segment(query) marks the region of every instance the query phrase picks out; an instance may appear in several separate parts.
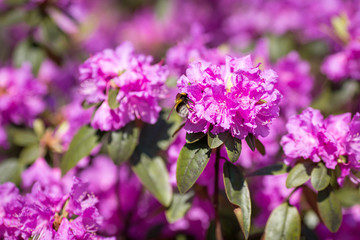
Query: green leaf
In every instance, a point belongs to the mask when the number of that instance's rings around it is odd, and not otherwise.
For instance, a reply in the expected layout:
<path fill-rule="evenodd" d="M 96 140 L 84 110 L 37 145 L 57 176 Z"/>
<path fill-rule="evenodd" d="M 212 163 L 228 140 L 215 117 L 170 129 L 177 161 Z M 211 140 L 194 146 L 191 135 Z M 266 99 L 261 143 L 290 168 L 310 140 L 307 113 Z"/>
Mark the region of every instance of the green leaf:
<path fill-rule="evenodd" d="M 264 146 L 260 140 L 256 139 L 255 140 L 255 147 L 259 152 L 260 154 L 264 156 L 265 154 L 266 156 L 266 151 Z"/>
<path fill-rule="evenodd" d="M 103 101 L 96 103 L 89 103 L 85 100 L 83 100 L 81 104 L 81 105 L 84 109 L 88 109 L 92 107 L 99 107 L 102 103 Z"/>
<path fill-rule="evenodd" d="M 247 176 L 259 176 L 272 175 L 276 175 L 283 174 L 289 172 L 290 168 L 290 167 L 283 163 L 275 163 L 277 164 L 270 165 L 263 168 L 257 170 L 252 173 L 251 173 Z"/>
<path fill-rule="evenodd" d="M 239 158 L 241 153 L 242 147 L 242 143 L 240 139 L 234 137 L 233 138 L 229 132 L 224 142 L 229 160 L 233 163 L 236 162 Z"/>
<path fill-rule="evenodd" d="M 209 131 L 207 135 L 208 136 L 207 138 L 208 144 L 211 149 L 215 149 L 219 147 L 224 143 L 222 139 L 223 139 L 220 135 L 221 133 L 217 135 L 212 134 L 210 131 Z"/>
<path fill-rule="evenodd" d="M 194 195 L 194 192 L 190 192 L 185 194 L 180 194 L 176 193 L 173 195 L 173 199 L 170 206 L 166 211 L 165 214 L 168 221 L 170 223 L 176 222 L 178 220 L 184 217 L 187 212 L 191 207 L 192 203 L 191 202 Z"/>
<path fill-rule="evenodd" d="M 359 189 L 349 188 L 341 188 L 335 192 L 343 207 L 351 207 L 355 205 L 360 204 L 360 194 Z"/>
<path fill-rule="evenodd" d="M 339 200 L 336 196 L 332 188 L 330 186 L 325 189 L 326 190 L 319 191 L 317 199 L 317 204 L 319 211 L 320 216 L 326 227 L 332 232 L 336 232 L 339 228 L 341 224 L 342 220 L 342 212 L 341 205 Z"/>
<path fill-rule="evenodd" d="M 17 24 L 24 21 L 25 20 L 27 15 L 27 11 L 25 9 L 21 8 L 14 8 L 14 9 L 6 11 L 7 12 L 2 12 L 0 18 L 0 26 L 7 26 L 15 24 Z"/>
<path fill-rule="evenodd" d="M 178 158 L 177 163 L 176 175 L 177 183 L 180 193 L 184 193 L 188 191 L 196 181 L 200 175 L 203 171 L 208 162 L 210 157 L 211 151 L 207 144 L 207 140 L 205 138 L 197 142 L 190 144 L 185 144 L 180 153 Z"/>
<path fill-rule="evenodd" d="M 119 92 L 119 89 L 115 89 L 111 88 L 110 89 L 108 93 L 108 99 L 107 99 L 109 107 L 112 109 L 115 109 L 119 107 L 120 105 L 120 103 L 116 100 L 118 99 L 116 99 Z"/>
<path fill-rule="evenodd" d="M 3 160 L 0 162 L 0 184 L 2 184 L 6 182 L 14 182 L 15 184 L 19 184 L 21 180 L 21 173 L 23 169 L 23 167 L 19 162 L 17 159 L 13 158 L 9 159 Z"/>
<path fill-rule="evenodd" d="M 253 134 L 249 133 L 248 136 L 247 135 L 245 139 L 248 145 L 252 151 L 255 151 L 256 146 L 255 145 L 255 136 Z"/>
<path fill-rule="evenodd" d="M 8 136 L 10 141 L 19 146 L 27 146 L 35 144 L 39 142 L 38 138 L 35 133 L 31 130 L 27 129 L 14 128 L 10 128 L 8 131 Z"/>
<path fill-rule="evenodd" d="M 16 67 L 21 67 L 23 63 L 28 62 L 30 62 L 32 66 L 33 73 L 36 74 L 39 70 L 44 59 L 45 59 L 46 55 L 45 51 L 40 47 L 36 45 L 29 40 L 25 40 L 19 43 L 14 51 L 13 62 Z"/>
<path fill-rule="evenodd" d="M 167 207 L 170 205 L 172 197 L 172 188 L 170 184 L 168 171 L 167 170 L 164 161 L 159 157 L 150 158 L 150 157 L 143 153 L 139 153 L 141 154 L 130 159 L 130 163 L 132 168 L 135 173 L 139 178 L 142 183 L 154 196 L 160 203 Z"/>
<path fill-rule="evenodd" d="M 310 178 L 310 176 L 313 165 L 312 163 L 297 163 L 290 171 L 286 180 L 286 187 L 288 188 L 292 188 L 297 187 L 303 184 L 309 180 Z"/>
<path fill-rule="evenodd" d="M 37 144 L 32 145 L 28 146 L 21 151 L 20 154 L 19 160 L 22 164 L 27 165 L 33 163 L 40 155 L 40 146 Z"/>
<path fill-rule="evenodd" d="M 287 203 L 284 203 L 279 206 L 273 210 L 266 224 L 265 231 L 265 240 L 284 240 L 291 239 L 293 240 L 300 239 L 301 229 L 301 225 L 300 216 L 296 208 L 297 207 L 292 206 Z"/>
<path fill-rule="evenodd" d="M 140 128 L 136 127 L 135 122 L 129 122 L 126 126 L 119 130 L 111 132 L 109 136 L 109 141 L 107 145 L 107 150 L 111 158 L 116 164 L 120 164 L 125 161 L 129 159 L 135 150 L 140 132 Z"/>
<path fill-rule="evenodd" d="M 315 190 L 316 189 L 318 191 L 324 190 L 330 183 L 331 177 L 329 173 L 327 168 L 325 167 L 323 163 L 320 162 L 312 171 L 311 174 L 311 183 Z"/>
<path fill-rule="evenodd" d="M 200 140 L 201 138 L 205 137 L 206 134 L 201 132 L 197 132 L 199 133 L 186 133 L 186 143 L 193 143 Z"/>
<path fill-rule="evenodd" d="M 229 162 L 225 161 L 223 168 L 223 176 L 224 180 L 225 190 L 227 197 L 231 203 L 237 205 L 239 208 L 234 211 L 246 240 L 249 236 L 251 216 L 251 201 L 250 194 L 247 183 L 240 169 Z"/>
<path fill-rule="evenodd" d="M 71 142 L 68 150 L 65 154 L 61 160 L 61 169 L 63 176 L 71 169 L 76 166 L 77 163 L 83 158 L 87 156 L 91 153 L 92 149 L 98 145 L 100 141 L 100 136 L 97 135 L 97 131 L 90 126 L 86 125 L 81 127 L 78 131 L 73 138 Z"/>
<path fill-rule="evenodd" d="M 144 124 L 143 129 L 142 127 L 141 134 L 139 140 L 139 146 L 143 152 L 145 152 L 148 156 L 152 157 L 157 155 L 160 150 L 167 150 L 170 145 L 174 139 L 172 136 L 173 132 L 181 125 L 182 121 L 180 117 L 175 114 L 171 115 L 169 121 L 165 120 L 168 114 L 167 112 L 161 112 L 160 117 L 156 123 L 152 125 L 148 124 Z"/>

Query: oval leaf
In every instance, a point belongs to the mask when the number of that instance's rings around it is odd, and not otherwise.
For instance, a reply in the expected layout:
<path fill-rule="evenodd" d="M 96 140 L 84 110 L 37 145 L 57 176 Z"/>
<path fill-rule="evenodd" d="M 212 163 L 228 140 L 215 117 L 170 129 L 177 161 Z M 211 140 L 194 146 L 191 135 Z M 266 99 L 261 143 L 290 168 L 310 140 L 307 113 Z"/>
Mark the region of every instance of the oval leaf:
<path fill-rule="evenodd" d="M 341 204 L 331 187 L 330 186 L 325 189 L 326 190 L 319 191 L 317 199 L 317 204 L 319 211 L 320 216 L 326 227 L 332 232 L 336 232 L 339 228 L 341 224 L 342 220 L 342 213 Z"/>
<path fill-rule="evenodd" d="M 20 153 L 19 161 L 23 164 L 25 164 L 25 165 L 33 163 L 40 155 L 40 146 L 37 144 L 33 144 L 35 145 L 31 145 L 23 149 Z"/>
<path fill-rule="evenodd" d="M 266 152 L 265 147 L 260 140 L 256 139 L 255 140 L 255 147 L 259 152 L 260 154 L 264 156 L 265 154 L 266 156 Z"/>
<path fill-rule="evenodd" d="M 90 126 L 86 125 L 81 127 L 78 131 L 73 138 L 71 142 L 68 150 L 63 157 L 61 161 L 61 170 L 63 175 L 67 173 L 71 169 L 83 158 L 89 155 L 94 147 L 100 142 L 100 137 L 96 134 L 97 130 L 94 129 Z"/>
<path fill-rule="evenodd" d="M 109 155 L 116 164 L 120 164 L 125 161 L 129 159 L 135 150 L 140 132 L 140 129 L 136 126 L 134 122 L 131 122 L 118 131 L 114 131 L 110 133 L 109 142 L 107 145 L 107 148 Z"/>
<path fill-rule="evenodd" d="M 265 240 L 272 240 L 277 239 L 282 240 L 293 239 L 293 240 L 300 239 L 301 229 L 301 225 L 300 216 L 296 208 L 297 207 L 292 206 L 287 203 L 283 203 L 275 209 L 274 209 L 269 218 L 266 224 L 265 231 Z"/>
<path fill-rule="evenodd" d="M 27 146 L 35 144 L 39 142 L 38 138 L 34 132 L 30 130 L 26 129 L 14 128 L 10 128 L 8 131 L 8 136 L 10 141 L 19 146 Z"/>
<path fill-rule="evenodd" d="M 190 189 L 203 171 L 209 160 L 211 152 L 211 149 L 208 147 L 206 139 L 190 144 L 185 144 L 180 153 L 178 158 L 177 163 L 176 175 L 177 183 L 180 193 L 184 193 Z"/>
<path fill-rule="evenodd" d="M 225 161 L 223 168 L 223 175 L 226 195 L 230 202 L 238 206 L 240 208 L 233 210 L 238 220 L 243 233 L 244 233 L 245 239 L 247 239 L 249 235 L 250 228 L 251 214 L 251 201 L 250 194 L 247 183 L 240 169 L 229 162 Z"/>
<path fill-rule="evenodd" d="M 255 136 L 253 134 L 249 133 L 248 136 L 247 135 L 245 139 L 248 145 L 252 151 L 255 151 L 256 146 L 255 145 Z"/>
<path fill-rule="evenodd" d="M 286 180 L 286 187 L 288 188 L 292 188 L 297 187 L 303 184 L 310 179 L 310 177 L 311 171 L 313 166 L 312 163 L 297 163 L 290 171 Z"/>
<path fill-rule="evenodd" d="M 23 169 L 23 167 L 19 162 L 17 159 L 13 158 L 9 159 L 8 159 L 1 161 L 0 166 L 0 184 L 2 184 L 6 182 L 14 182 L 15 184 L 19 184 L 21 180 L 21 173 Z"/>
<path fill-rule="evenodd" d="M 172 197 L 172 190 L 169 179 L 169 175 L 164 162 L 160 157 L 156 157 L 152 158 L 143 153 L 139 157 L 135 157 L 130 160 L 131 166 L 136 175 L 138 176 L 142 183 L 154 196 L 158 201 L 166 207 L 170 205 Z"/>
<path fill-rule="evenodd" d="M 116 109 L 117 108 L 121 105 L 120 104 L 117 100 L 118 99 L 116 99 L 119 92 L 119 89 L 115 89 L 111 88 L 108 93 L 108 99 L 107 99 L 109 107 L 112 109 Z"/>
<path fill-rule="evenodd" d="M 277 164 L 270 165 L 263 168 L 259 169 L 254 172 L 249 174 L 248 176 L 259 176 L 272 175 L 276 175 L 283 174 L 289 172 L 290 168 L 289 166 L 283 163 L 275 163 Z"/>
<path fill-rule="evenodd" d="M 192 203 L 191 202 L 194 195 L 193 191 L 185 194 L 179 194 L 177 193 L 173 195 L 173 199 L 169 208 L 166 210 L 165 214 L 167 219 L 169 223 L 172 223 L 184 217 L 187 212 L 191 207 Z"/>
<path fill-rule="evenodd" d="M 236 138 L 231 136 L 230 132 L 227 132 L 227 135 L 225 139 L 224 138 L 224 142 L 229 160 L 234 163 L 235 162 L 239 159 L 241 153 L 242 147 L 242 143 L 240 139 Z"/>
<path fill-rule="evenodd" d="M 193 143 L 197 141 L 198 141 L 206 135 L 207 134 L 201 133 L 203 132 L 200 132 L 196 133 L 186 133 L 186 143 Z"/>
<path fill-rule="evenodd" d="M 215 135 L 210 132 L 207 135 L 208 144 L 211 149 L 215 149 L 219 147 L 223 144 L 223 142 L 219 135 Z"/>
<path fill-rule="evenodd" d="M 324 165 L 324 164 L 320 162 L 312 171 L 311 174 L 311 183 L 315 190 L 316 189 L 318 191 L 324 190 L 330 183 L 331 177 L 329 173 L 328 174 L 328 170 Z"/>

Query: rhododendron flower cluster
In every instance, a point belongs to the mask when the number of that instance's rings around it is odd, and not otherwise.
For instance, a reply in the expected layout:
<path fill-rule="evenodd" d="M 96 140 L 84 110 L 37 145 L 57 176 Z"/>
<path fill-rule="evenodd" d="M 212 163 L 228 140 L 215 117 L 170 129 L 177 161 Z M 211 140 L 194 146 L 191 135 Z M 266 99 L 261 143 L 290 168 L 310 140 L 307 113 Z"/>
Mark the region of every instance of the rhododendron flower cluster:
<path fill-rule="evenodd" d="M 189 132 L 207 132 L 211 126 L 211 133 L 216 134 L 229 130 L 231 134 L 239 139 L 243 139 L 250 133 L 256 136 L 268 136 L 268 124 L 279 115 L 279 102 L 281 98 L 281 94 L 274 88 L 277 78 L 277 74 L 271 70 L 260 71 L 259 66 L 254 66 L 249 56 L 238 58 L 234 58 L 227 56 L 224 65 L 215 65 L 211 63 L 203 61 L 196 61 L 190 64 L 185 75 L 181 76 L 178 82 L 179 92 L 186 93 L 189 99 L 190 111 L 189 117 L 184 128 Z"/>
<path fill-rule="evenodd" d="M 102 218 L 95 206 L 98 199 L 87 191 L 88 185 L 79 179 L 74 177 L 70 191 L 67 190 L 66 184 L 61 181 L 60 174 L 56 169 L 52 170 L 43 159 L 38 159 L 34 165 L 23 173 L 24 181 L 24 188 L 31 189 L 31 192 L 24 195 L 20 195 L 19 191 L 13 183 L 7 183 L 0 185 L 0 195 L 2 200 L 0 204 L 1 219 L 0 224 L 0 237 L 7 239 L 26 239 L 31 237 L 37 239 L 105 239 L 94 235 L 102 222 Z"/>
<path fill-rule="evenodd" d="M 166 89 L 164 84 L 167 76 L 167 69 L 159 64 L 151 65 L 152 57 L 148 56 L 135 54 L 133 47 L 130 42 L 125 42 L 114 50 L 107 49 L 91 57 L 82 64 L 79 68 L 81 85 L 81 92 L 88 103 L 97 103 L 102 101 L 101 105 L 95 114 L 91 125 L 95 128 L 107 131 L 119 129 L 124 126 L 130 121 L 137 119 L 150 123 L 155 123 L 161 109 L 158 104 L 158 100 L 165 97 Z M 110 90 L 117 90 L 116 99 L 118 106 L 114 108 L 109 107 L 108 96 Z"/>
<path fill-rule="evenodd" d="M 351 171 L 360 169 L 360 119 L 360 115 L 358 112 L 351 120 L 351 114 L 347 113 L 336 116 L 332 115 L 324 119 L 319 110 L 308 108 L 300 115 L 291 117 L 286 126 L 288 134 L 284 136 L 281 141 L 286 157 L 286 162 L 291 164 L 301 158 L 305 159 L 309 159 L 314 162 L 324 162 L 325 166 L 330 169 L 335 169 L 336 166 L 339 166 L 341 170 L 341 176 L 337 181 L 341 184 L 346 176 L 356 183 L 360 182 Z"/>

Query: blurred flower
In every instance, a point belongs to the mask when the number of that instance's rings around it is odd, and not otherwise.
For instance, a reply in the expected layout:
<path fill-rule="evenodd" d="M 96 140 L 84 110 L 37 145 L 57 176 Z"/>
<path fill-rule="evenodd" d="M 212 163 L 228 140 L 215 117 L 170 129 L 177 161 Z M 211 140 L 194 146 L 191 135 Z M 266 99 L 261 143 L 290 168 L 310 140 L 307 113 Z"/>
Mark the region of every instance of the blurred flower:
<path fill-rule="evenodd" d="M 164 98 L 166 89 L 164 84 L 167 76 L 167 69 L 159 64 L 150 65 L 153 57 L 135 54 L 131 43 L 125 42 L 115 50 L 107 49 L 91 57 L 79 68 L 81 85 L 81 92 L 88 103 L 97 103 L 103 101 L 100 107 L 95 114 L 92 123 L 92 127 L 106 131 L 119 129 L 124 126 L 130 121 L 137 119 L 150 123 L 155 123 L 161 109 L 158 103 L 158 99 Z M 116 102 L 120 105 L 112 109 L 107 100 L 107 95 L 110 90 L 118 91 L 116 98 Z"/>
<path fill-rule="evenodd" d="M 189 99 L 190 111 L 189 117 L 184 128 L 189 132 L 207 132 L 211 125 L 213 125 L 212 133 L 215 134 L 229 130 L 232 135 L 240 139 L 245 138 L 250 132 L 256 136 L 267 136 L 269 132 L 268 124 L 275 118 L 278 117 L 279 111 L 278 105 L 281 98 L 280 93 L 274 88 L 277 78 L 275 71 L 269 70 L 261 71 L 258 66 L 253 66 L 250 56 L 239 58 L 226 57 L 225 65 L 216 65 L 203 61 L 198 61 L 191 63 L 185 75 L 181 76 L 178 82 L 179 93 L 186 93 Z"/>
<path fill-rule="evenodd" d="M 10 124 L 8 123 L 31 125 L 36 116 L 42 112 L 45 108 L 45 103 L 43 98 L 47 91 L 45 86 L 35 79 L 35 78 L 31 72 L 31 65 L 25 64 L 20 68 L 6 67 L 0 68 L 0 118 L 3 125 Z"/>
<path fill-rule="evenodd" d="M 301 114 L 290 118 L 286 126 L 288 133 L 280 140 L 286 157 L 286 162 L 290 164 L 294 163 L 299 158 L 309 159 L 314 162 L 324 161 L 326 168 L 334 169 L 338 165 L 341 170 L 341 176 L 337 179 L 340 185 L 346 176 L 349 176 L 352 181 L 359 184 L 359 180 L 351 173 L 351 169 L 360 170 L 360 137 L 359 139 L 360 131 L 359 125 L 360 119 L 360 114 L 357 112 L 351 121 L 351 114 L 347 113 L 335 116 L 330 115 L 325 121 L 319 110 L 308 108 Z"/>

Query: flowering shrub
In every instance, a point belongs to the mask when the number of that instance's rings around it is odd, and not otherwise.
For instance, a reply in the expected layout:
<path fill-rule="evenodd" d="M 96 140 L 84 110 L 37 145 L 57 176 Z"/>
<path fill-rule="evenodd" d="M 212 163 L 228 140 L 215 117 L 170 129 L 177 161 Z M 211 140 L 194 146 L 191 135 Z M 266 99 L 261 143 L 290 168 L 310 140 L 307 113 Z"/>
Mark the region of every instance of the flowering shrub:
<path fill-rule="evenodd" d="M 360 196 L 359 192 L 360 176 L 360 5 L 358 0 L 314 0 L 292 1 L 287 0 L 255 1 L 221 0 L 88 1 L 9 0 L 0 2 L 0 184 L 0 239 L 21 240 L 52 239 L 262 239 L 358 239 Z"/>

